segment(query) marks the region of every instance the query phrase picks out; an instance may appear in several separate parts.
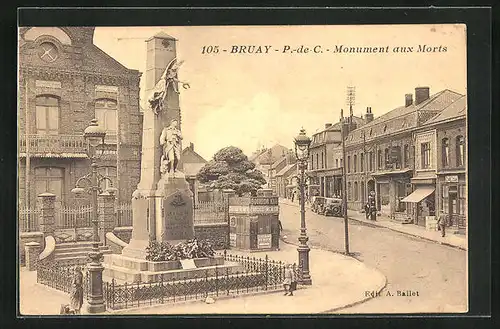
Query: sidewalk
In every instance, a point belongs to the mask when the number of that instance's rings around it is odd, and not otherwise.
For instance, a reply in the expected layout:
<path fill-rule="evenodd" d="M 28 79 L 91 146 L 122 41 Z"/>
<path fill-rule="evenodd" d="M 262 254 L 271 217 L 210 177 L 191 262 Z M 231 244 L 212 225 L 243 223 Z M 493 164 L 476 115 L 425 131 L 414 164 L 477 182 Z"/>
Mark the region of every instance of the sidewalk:
<path fill-rule="evenodd" d="M 124 314 L 283 314 L 304 314 L 332 312 L 351 305 L 359 303 L 371 298 L 365 292 L 378 292 L 385 287 L 386 279 L 382 273 L 350 257 L 335 253 L 311 248 L 310 255 L 310 268 L 313 285 L 309 286 L 300 286 L 293 296 L 284 296 L 281 290 L 271 293 L 217 299 L 214 304 L 207 304 L 201 301 L 177 304 L 169 304 L 114 311 L 108 311 L 103 315 Z M 58 314 L 60 303 L 67 303 L 68 295 L 46 287 L 36 284 L 36 273 L 21 270 L 20 282 L 21 286 L 20 302 L 22 314 L 37 314 L 41 315 Z M 263 252 L 251 253 L 252 257 L 264 257 L 266 253 L 270 259 L 288 262 L 297 262 L 297 247 L 282 242 L 280 251 Z M 231 254 L 249 255 L 247 253 L 230 250 Z"/>
<path fill-rule="evenodd" d="M 449 233 L 444 237 L 442 237 L 439 231 L 430 231 L 418 226 L 411 224 L 403 224 L 390 220 L 390 218 L 386 216 L 378 216 L 376 221 L 367 220 L 364 213 L 360 213 L 357 211 L 348 210 L 348 215 L 349 219 L 375 226 L 389 229 L 401 233 L 427 240 L 457 248 L 464 250 L 467 250 L 467 240 L 465 235 L 461 235 Z M 280 198 L 280 203 L 299 207 L 299 202 L 292 202 L 289 200 Z M 306 209 L 310 210 L 310 206 L 306 204 Z"/>

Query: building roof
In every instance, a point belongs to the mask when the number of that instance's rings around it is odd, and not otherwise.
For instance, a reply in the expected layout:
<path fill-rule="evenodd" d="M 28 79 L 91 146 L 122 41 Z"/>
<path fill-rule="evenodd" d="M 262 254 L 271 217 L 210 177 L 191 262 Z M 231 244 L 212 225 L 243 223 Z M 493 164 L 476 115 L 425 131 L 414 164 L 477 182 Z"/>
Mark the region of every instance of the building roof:
<path fill-rule="evenodd" d="M 270 169 L 274 169 L 282 163 L 286 161 L 286 157 L 286 156 L 279 159 L 272 164 Z"/>
<path fill-rule="evenodd" d="M 360 142 L 363 138 L 364 133 L 366 140 L 376 138 L 396 132 L 405 130 L 416 126 L 426 121 L 435 116 L 464 95 L 446 89 L 431 96 L 425 101 L 417 105 L 413 104 L 407 107 L 403 106 L 394 109 L 376 118 L 372 121 L 350 132 L 346 141 L 347 144 Z M 394 120 L 398 120 L 402 123 L 389 125 L 388 123 Z"/>
<path fill-rule="evenodd" d="M 465 117 L 466 113 L 466 107 L 467 105 L 466 96 L 463 96 L 458 99 L 451 103 L 451 104 L 438 114 L 426 122 L 426 124 L 432 124 L 450 120 L 457 118 Z"/>
<path fill-rule="evenodd" d="M 405 115 L 419 110 L 436 111 L 441 110 L 451 102 L 463 96 L 463 95 L 447 89 L 446 89 L 431 96 L 425 101 L 417 105 L 413 104 L 407 107 L 403 106 L 396 108 L 376 118 L 372 121 L 362 126 L 363 129 L 369 127 L 376 125 L 380 123 L 388 121 L 397 117 Z"/>
<path fill-rule="evenodd" d="M 291 168 L 296 167 L 296 163 L 292 164 L 290 164 L 286 166 L 280 171 L 275 175 L 278 176 L 283 176 L 287 174 L 290 169 L 293 169 Z"/>

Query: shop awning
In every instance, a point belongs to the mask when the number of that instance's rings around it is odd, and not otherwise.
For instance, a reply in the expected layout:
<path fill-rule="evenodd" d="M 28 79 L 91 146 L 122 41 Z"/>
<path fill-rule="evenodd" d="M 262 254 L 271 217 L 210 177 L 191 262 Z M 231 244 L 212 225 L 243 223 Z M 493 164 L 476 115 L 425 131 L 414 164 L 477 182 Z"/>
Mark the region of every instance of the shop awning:
<path fill-rule="evenodd" d="M 402 202 L 417 203 L 421 201 L 435 191 L 435 188 L 417 188 L 416 190 L 412 192 L 412 193 L 401 200 Z"/>

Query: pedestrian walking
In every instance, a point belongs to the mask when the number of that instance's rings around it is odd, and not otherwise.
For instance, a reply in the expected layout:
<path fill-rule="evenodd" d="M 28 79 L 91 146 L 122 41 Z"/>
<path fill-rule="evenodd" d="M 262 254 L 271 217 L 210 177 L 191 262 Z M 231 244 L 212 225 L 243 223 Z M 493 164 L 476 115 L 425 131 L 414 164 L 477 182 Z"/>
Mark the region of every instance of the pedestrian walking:
<path fill-rule="evenodd" d="M 71 309 L 75 311 L 76 314 L 80 314 L 80 311 L 83 304 L 83 275 L 81 270 L 80 267 L 76 267 L 74 271 L 74 274 L 72 282 L 72 289 L 70 295 L 70 303 Z"/>
<path fill-rule="evenodd" d="M 285 274 L 283 284 L 285 292 L 284 296 L 293 296 L 293 290 L 292 288 L 294 284 L 296 287 L 296 276 L 293 269 L 293 265 L 288 263 L 285 270 Z"/>
<path fill-rule="evenodd" d="M 370 204 L 368 203 L 366 203 L 364 208 L 365 212 L 365 216 L 367 220 L 370 218 Z"/>
<path fill-rule="evenodd" d="M 444 237 L 445 237 L 445 229 L 447 220 L 447 216 L 445 213 L 441 213 L 441 214 L 438 218 L 437 224 L 438 226 L 438 230 L 442 231 L 441 232 L 441 236 Z"/>
<path fill-rule="evenodd" d="M 283 230 L 283 228 L 281 220 L 278 220 L 278 225 L 280 236 Z"/>
<path fill-rule="evenodd" d="M 294 202 L 296 192 L 294 191 L 292 192 L 291 201 Z"/>

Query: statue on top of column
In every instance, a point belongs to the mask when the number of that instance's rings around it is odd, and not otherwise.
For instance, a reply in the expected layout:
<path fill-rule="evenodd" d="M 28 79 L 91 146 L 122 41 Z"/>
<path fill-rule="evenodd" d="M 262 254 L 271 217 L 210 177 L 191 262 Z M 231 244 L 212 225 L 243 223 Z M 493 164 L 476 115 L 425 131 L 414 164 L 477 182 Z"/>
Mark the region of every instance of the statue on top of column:
<path fill-rule="evenodd" d="M 164 128 L 160 136 L 160 146 L 162 146 L 163 152 L 161 159 L 160 171 L 162 174 L 169 173 L 173 173 L 177 171 L 177 167 L 181 154 L 181 143 L 182 137 L 181 132 L 178 128 L 178 120 L 172 120 L 169 126 Z"/>
<path fill-rule="evenodd" d="M 174 92 L 179 94 L 178 83 L 181 83 L 184 89 L 190 88 L 189 83 L 180 81 L 178 78 L 178 72 L 180 67 L 184 61 L 177 61 L 177 58 L 174 58 L 167 66 L 159 81 L 157 83 L 150 98 L 148 99 L 149 105 L 154 113 L 157 115 L 163 110 L 164 105 L 164 101 L 169 89 L 170 84 Z"/>

